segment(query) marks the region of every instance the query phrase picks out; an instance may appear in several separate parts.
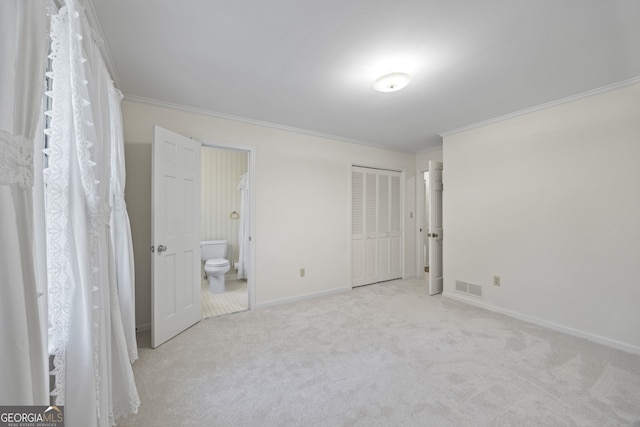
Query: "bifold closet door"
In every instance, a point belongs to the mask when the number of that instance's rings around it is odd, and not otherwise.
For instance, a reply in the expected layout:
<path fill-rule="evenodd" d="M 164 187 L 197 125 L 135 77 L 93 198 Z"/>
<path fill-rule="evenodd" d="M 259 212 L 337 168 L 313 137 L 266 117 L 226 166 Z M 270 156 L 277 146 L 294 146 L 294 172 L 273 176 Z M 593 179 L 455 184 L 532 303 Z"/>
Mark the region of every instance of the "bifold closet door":
<path fill-rule="evenodd" d="M 401 184 L 401 176 L 399 172 L 357 167 L 353 167 L 352 174 L 352 286 L 359 286 L 397 278 L 401 278 Z"/>
<path fill-rule="evenodd" d="M 360 286 L 364 284 L 365 247 L 364 218 L 365 207 L 364 202 L 364 171 L 352 169 L 352 223 L 351 227 L 352 237 L 352 260 L 351 264 L 352 272 L 352 286 Z"/>
<path fill-rule="evenodd" d="M 402 277 L 402 226 L 401 215 L 402 211 L 401 206 L 402 202 L 401 193 L 401 175 L 397 173 L 389 176 L 390 193 L 389 220 L 389 243 L 390 247 L 389 260 L 389 274 L 387 280 L 397 279 Z"/>
<path fill-rule="evenodd" d="M 374 283 L 378 281 L 379 263 L 378 226 L 377 207 L 378 177 L 375 172 L 365 172 L 365 216 L 366 220 L 365 231 L 365 248 L 364 259 L 365 271 L 364 284 Z"/>

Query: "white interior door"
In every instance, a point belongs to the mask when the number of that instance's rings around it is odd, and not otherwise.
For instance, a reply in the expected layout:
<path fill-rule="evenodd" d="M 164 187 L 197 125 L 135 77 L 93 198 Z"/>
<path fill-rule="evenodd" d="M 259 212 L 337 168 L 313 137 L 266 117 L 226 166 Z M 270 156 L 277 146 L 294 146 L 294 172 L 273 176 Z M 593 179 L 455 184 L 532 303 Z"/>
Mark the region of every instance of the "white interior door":
<path fill-rule="evenodd" d="M 155 348 L 201 320 L 199 219 L 200 211 L 200 143 L 157 126 L 154 130 L 154 140 L 152 148 L 152 328 L 152 347 Z"/>
<path fill-rule="evenodd" d="M 443 224 L 442 205 L 443 189 L 442 174 L 443 166 L 442 162 L 429 161 L 429 180 L 428 184 L 430 209 L 429 210 L 429 224 L 430 226 L 428 235 L 429 243 L 429 294 L 432 295 L 442 293 L 443 289 L 443 260 L 442 256 L 443 232 Z"/>
<path fill-rule="evenodd" d="M 421 262 L 425 272 L 429 264 L 429 239 L 428 235 L 430 226 L 429 223 L 429 196 L 428 191 L 429 187 L 428 182 L 429 172 L 422 172 L 421 200 L 423 201 L 422 205 L 421 226 Z"/>

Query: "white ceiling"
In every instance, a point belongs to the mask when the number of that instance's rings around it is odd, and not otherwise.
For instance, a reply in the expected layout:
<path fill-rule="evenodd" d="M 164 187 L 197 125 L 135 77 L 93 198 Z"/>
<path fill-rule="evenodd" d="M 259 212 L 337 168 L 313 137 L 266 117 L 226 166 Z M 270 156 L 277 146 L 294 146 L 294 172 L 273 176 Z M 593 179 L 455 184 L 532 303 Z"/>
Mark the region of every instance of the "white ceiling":
<path fill-rule="evenodd" d="M 640 76 L 640 0 L 378 0 L 193 0 L 171 1 L 147 0 L 91 0 L 113 65 L 114 79 L 125 95 L 175 104 L 218 114 L 311 131 L 410 153 L 420 152 L 442 144 L 438 134 Z M 375 73 L 393 69 L 411 74 L 412 83 L 401 92 L 379 93 L 372 89 Z"/>

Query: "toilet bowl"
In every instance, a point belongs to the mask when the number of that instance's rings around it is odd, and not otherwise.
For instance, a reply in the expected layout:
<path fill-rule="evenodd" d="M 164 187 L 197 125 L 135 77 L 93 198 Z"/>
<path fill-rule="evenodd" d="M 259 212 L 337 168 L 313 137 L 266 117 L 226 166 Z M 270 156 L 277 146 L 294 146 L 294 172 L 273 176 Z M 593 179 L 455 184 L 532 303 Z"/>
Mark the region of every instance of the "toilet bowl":
<path fill-rule="evenodd" d="M 230 270 L 230 262 L 225 257 L 227 253 L 227 244 L 226 240 L 213 240 L 209 241 L 201 241 L 201 260 L 205 262 L 204 268 L 209 284 L 209 290 L 213 293 L 221 293 L 225 292 L 225 274 Z"/>

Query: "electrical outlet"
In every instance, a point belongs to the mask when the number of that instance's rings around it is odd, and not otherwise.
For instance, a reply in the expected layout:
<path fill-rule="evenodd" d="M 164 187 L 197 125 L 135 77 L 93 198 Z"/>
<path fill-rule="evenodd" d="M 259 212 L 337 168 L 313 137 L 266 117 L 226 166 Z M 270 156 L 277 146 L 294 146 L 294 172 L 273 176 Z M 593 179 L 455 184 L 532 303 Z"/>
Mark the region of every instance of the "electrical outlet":
<path fill-rule="evenodd" d="M 496 275 L 494 275 L 493 278 L 493 285 L 496 286 L 501 286 L 501 277 Z"/>
<path fill-rule="evenodd" d="M 305 268 L 301 268 L 300 271 L 300 277 L 305 277 Z"/>

